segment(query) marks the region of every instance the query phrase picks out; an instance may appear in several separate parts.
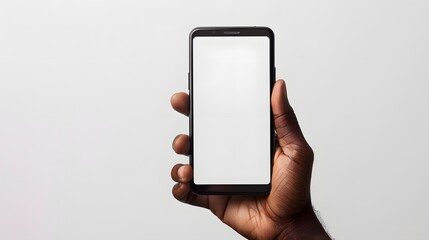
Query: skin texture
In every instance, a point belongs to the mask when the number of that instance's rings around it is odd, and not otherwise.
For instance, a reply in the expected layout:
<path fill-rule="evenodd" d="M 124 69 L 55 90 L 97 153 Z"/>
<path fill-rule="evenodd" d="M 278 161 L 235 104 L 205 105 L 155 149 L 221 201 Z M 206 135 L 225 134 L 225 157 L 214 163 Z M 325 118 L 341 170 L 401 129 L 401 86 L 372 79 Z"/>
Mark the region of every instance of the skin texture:
<path fill-rule="evenodd" d="M 271 100 L 275 126 L 277 136 L 272 178 L 272 188 L 269 196 L 243 196 L 197 195 L 190 191 L 189 183 L 192 178 L 192 167 L 187 164 L 176 164 L 171 171 L 171 178 L 177 182 L 172 189 L 173 196 L 178 200 L 185 203 L 209 209 L 223 222 L 245 237 L 251 239 L 330 239 L 326 233 L 315 215 L 311 204 L 310 187 L 311 175 L 314 156 L 311 148 L 304 138 L 293 110 L 288 101 L 285 81 L 278 80 L 273 89 Z M 171 105 L 177 111 L 187 116 L 189 112 L 189 94 L 181 92 L 174 94 L 171 98 Z M 189 155 L 190 146 L 189 137 L 183 133 L 175 137 L 172 146 L 177 154 Z"/>

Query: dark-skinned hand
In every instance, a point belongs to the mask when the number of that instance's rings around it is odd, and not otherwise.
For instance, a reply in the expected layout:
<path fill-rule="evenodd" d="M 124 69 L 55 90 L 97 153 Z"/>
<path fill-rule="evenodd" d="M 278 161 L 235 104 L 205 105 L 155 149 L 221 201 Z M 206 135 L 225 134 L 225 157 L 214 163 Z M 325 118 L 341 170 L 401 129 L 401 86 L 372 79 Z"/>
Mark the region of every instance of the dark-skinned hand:
<path fill-rule="evenodd" d="M 251 239 L 330 239 L 318 220 L 313 210 L 310 193 L 310 185 L 313 161 L 313 151 L 303 136 L 294 112 L 288 100 L 285 82 L 278 79 L 273 89 L 271 99 L 276 135 L 276 146 L 273 165 L 271 192 L 267 196 L 213 195 L 197 195 L 191 191 L 189 183 L 192 178 L 192 167 L 188 164 L 176 164 L 171 171 L 171 178 L 178 183 L 173 186 L 172 192 L 175 198 L 182 202 L 209 209 L 223 222 L 245 237 Z M 175 93 L 171 98 L 171 105 L 177 111 L 187 116 L 189 112 L 189 96 L 186 92 Z M 173 140 L 173 149 L 178 154 L 188 155 L 190 147 L 189 136 L 181 133 Z"/>

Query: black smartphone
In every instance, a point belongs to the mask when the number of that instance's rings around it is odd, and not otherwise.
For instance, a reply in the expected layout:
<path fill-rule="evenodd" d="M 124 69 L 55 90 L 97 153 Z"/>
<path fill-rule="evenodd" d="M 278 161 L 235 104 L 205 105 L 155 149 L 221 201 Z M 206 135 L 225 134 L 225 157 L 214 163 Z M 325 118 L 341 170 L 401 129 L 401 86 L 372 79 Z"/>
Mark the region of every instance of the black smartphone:
<path fill-rule="evenodd" d="M 190 41 L 188 86 L 190 91 L 190 140 L 191 144 L 190 155 L 190 164 L 193 168 L 193 178 L 191 182 L 191 190 L 198 194 L 221 194 L 258 195 L 269 194 L 271 187 L 271 180 L 274 149 L 274 127 L 270 100 L 275 78 L 274 51 L 274 34 L 272 30 L 266 27 L 200 27 L 192 30 L 190 34 Z"/>

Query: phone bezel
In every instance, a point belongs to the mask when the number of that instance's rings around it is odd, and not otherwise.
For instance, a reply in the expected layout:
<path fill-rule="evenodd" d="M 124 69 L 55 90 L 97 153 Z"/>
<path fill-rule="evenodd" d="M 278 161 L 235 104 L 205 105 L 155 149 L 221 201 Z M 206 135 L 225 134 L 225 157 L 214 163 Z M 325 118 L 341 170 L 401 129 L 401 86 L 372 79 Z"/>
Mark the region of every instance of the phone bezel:
<path fill-rule="evenodd" d="M 274 33 L 270 28 L 266 27 L 197 27 L 192 30 L 189 35 L 189 62 L 188 87 L 190 94 L 189 134 L 190 139 L 189 164 L 193 167 L 194 163 L 193 154 L 193 38 L 198 37 L 211 36 L 209 37 L 219 36 L 223 37 L 228 36 L 234 37 L 247 36 L 265 36 L 269 38 L 270 50 L 270 99 L 275 80 L 274 46 Z M 197 194 L 230 195 L 265 195 L 269 193 L 271 189 L 272 171 L 274 152 L 275 137 L 273 116 L 271 106 L 270 108 L 270 130 L 271 134 L 270 141 L 271 150 L 270 163 L 270 182 L 267 184 L 248 184 L 238 185 L 234 184 L 208 185 L 195 184 L 193 177 L 190 183 L 191 190 Z"/>

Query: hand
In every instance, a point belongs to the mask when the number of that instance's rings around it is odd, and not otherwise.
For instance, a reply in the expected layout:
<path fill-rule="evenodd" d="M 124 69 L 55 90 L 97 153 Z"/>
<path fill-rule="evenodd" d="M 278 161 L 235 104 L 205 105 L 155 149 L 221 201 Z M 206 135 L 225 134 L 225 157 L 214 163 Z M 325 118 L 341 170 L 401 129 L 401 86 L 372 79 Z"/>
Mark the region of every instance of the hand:
<path fill-rule="evenodd" d="M 271 102 L 277 136 L 272 177 L 272 188 L 270 194 L 266 196 L 247 196 L 233 195 L 229 196 L 215 195 L 198 195 L 190 191 L 189 183 L 192 177 L 192 167 L 187 164 L 177 164 L 172 168 L 171 175 L 172 179 L 178 183 L 173 187 L 172 192 L 175 198 L 185 203 L 210 209 L 219 219 L 245 237 L 255 239 L 330 239 L 315 215 L 312 207 L 310 193 L 310 184 L 313 161 L 313 151 L 304 138 L 293 110 L 288 101 L 285 82 L 279 79 L 275 84 L 271 98 Z M 174 94 L 171 99 L 172 108 L 185 115 L 189 114 L 189 95 L 183 92 Z M 182 134 L 175 137 L 173 144 L 173 148 L 176 153 L 188 155 L 190 147 L 189 136 Z"/>

